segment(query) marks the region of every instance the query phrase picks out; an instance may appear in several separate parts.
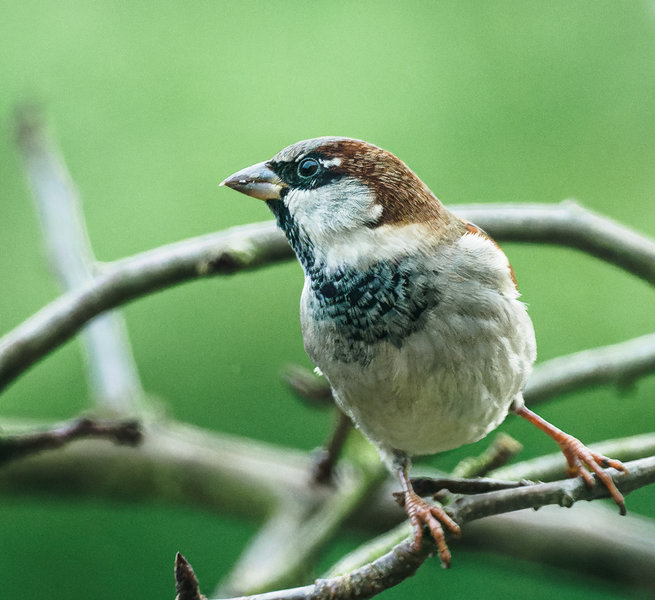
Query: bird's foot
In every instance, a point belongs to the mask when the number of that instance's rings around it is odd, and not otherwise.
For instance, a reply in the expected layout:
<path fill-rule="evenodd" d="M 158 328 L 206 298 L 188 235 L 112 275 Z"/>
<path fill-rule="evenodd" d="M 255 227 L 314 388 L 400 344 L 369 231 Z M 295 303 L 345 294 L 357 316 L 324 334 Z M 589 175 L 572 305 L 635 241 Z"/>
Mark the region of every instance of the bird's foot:
<path fill-rule="evenodd" d="M 445 538 L 444 527 L 455 536 L 459 537 L 461 533 L 459 525 L 441 507 L 428 503 L 412 490 L 397 494 L 398 501 L 405 509 L 413 528 L 414 536 L 413 549 L 418 552 L 422 545 L 424 526 L 427 526 L 437 547 L 441 563 L 444 568 L 450 568 L 451 556 Z"/>
<path fill-rule="evenodd" d="M 623 495 L 619 491 L 611 477 L 605 469 L 611 467 L 619 471 L 627 472 L 627 469 L 620 461 L 603 456 L 591 450 L 576 438 L 564 432 L 560 439 L 556 439 L 567 461 L 567 474 L 571 477 L 581 476 L 589 488 L 593 487 L 595 482 L 591 474 L 592 471 L 608 490 L 612 498 L 619 508 L 621 516 L 627 514 Z"/>
<path fill-rule="evenodd" d="M 568 466 L 567 472 L 570 477 L 581 476 L 589 488 L 596 485 L 591 473 L 595 474 L 601 482 L 608 490 L 611 496 L 619 508 L 622 515 L 626 514 L 624 498 L 616 486 L 610 475 L 604 468 L 611 467 L 620 471 L 627 472 L 627 468 L 618 460 L 608 458 L 592 451 L 579 440 L 554 426 L 523 405 L 514 412 L 535 425 L 553 439 L 560 447 L 567 461 Z"/>

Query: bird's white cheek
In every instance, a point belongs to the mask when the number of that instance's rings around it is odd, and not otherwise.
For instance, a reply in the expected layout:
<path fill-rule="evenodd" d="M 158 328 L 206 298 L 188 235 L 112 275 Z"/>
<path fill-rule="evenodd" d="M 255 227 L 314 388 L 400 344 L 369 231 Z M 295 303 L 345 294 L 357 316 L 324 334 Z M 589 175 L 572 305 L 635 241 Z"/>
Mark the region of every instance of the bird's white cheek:
<path fill-rule="evenodd" d="M 344 180 L 328 184 L 316 189 L 305 190 L 295 189 L 287 195 L 285 202 L 292 216 L 317 246 L 329 247 L 340 233 L 359 228 L 377 221 L 383 208 L 375 202 L 374 195 L 369 187 L 355 180 Z"/>

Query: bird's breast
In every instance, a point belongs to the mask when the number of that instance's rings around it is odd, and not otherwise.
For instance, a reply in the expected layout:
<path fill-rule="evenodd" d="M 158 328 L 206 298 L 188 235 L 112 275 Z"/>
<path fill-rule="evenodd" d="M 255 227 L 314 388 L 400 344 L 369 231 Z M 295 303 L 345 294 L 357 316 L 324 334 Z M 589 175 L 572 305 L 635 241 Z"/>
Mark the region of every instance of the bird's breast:
<path fill-rule="evenodd" d="M 506 264 L 499 260 L 497 273 L 489 269 L 489 260 L 446 260 L 436 255 L 434 263 L 412 258 L 374 263 L 374 268 L 359 272 L 355 269 L 321 270 L 307 275 L 301 303 L 301 321 L 305 346 L 310 357 L 329 379 L 338 403 L 368 437 L 384 450 L 397 449 L 410 454 L 427 454 L 451 448 L 480 439 L 503 420 L 512 401 L 519 398 L 535 357 L 534 331 L 524 306 L 518 299 Z"/>
<path fill-rule="evenodd" d="M 306 332 L 316 330 L 316 335 L 332 341 L 334 359 L 349 362 L 366 363 L 366 356 L 373 347 L 384 342 L 400 348 L 409 335 L 421 328 L 426 312 L 436 307 L 440 300 L 439 291 L 435 285 L 438 273 L 433 269 L 423 268 L 416 259 L 406 258 L 395 262 L 383 260 L 370 265 L 363 271 L 347 265 L 329 269 L 323 265 L 315 265 L 308 271 L 302 302 L 303 327 Z"/>

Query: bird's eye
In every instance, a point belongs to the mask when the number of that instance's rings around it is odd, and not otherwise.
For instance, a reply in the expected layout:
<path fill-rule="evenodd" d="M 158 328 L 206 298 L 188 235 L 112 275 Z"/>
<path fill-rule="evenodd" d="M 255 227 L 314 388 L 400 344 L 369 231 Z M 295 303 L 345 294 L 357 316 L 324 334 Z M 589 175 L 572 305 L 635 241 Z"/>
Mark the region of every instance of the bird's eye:
<path fill-rule="evenodd" d="M 316 159 L 312 158 L 305 158 L 300 161 L 297 168 L 297 172 L 299 176 L 303 178 L 307 178 L 312 176 L 316 174 L 320 167 L 320 163 Z"/>

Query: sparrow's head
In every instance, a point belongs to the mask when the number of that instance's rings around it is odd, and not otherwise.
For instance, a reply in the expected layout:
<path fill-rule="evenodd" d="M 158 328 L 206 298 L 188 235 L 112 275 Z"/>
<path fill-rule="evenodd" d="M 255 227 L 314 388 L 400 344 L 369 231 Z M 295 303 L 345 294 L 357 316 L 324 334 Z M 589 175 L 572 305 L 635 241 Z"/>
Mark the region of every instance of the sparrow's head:
<path fill-rule="evenodd" d="M 358 233 L 394 229 L 407 225 L 423 224 L 438 232 L 446 232 L 453 228 L 453 217 L 415 173 L 393 154 L 364 141 L 341 137 L 322 137 L 298 142 L 284 149 L 269 160 L 244 169 L 227 178 L 222 184 L 248 195 L 266 201 L 276 216 L 280 225 L 284 229 L 298 254 L 298 244 L 325 251 L 335 244 L 345 245 Z"/>

